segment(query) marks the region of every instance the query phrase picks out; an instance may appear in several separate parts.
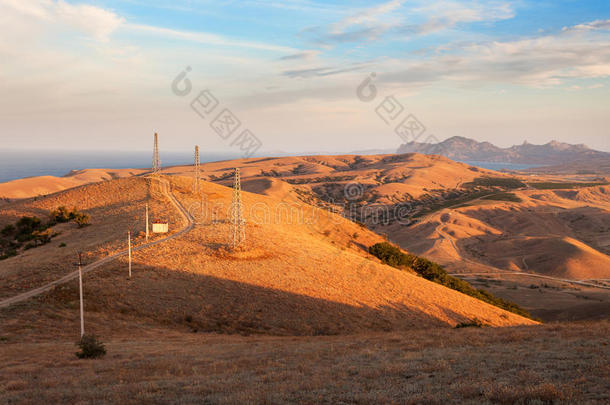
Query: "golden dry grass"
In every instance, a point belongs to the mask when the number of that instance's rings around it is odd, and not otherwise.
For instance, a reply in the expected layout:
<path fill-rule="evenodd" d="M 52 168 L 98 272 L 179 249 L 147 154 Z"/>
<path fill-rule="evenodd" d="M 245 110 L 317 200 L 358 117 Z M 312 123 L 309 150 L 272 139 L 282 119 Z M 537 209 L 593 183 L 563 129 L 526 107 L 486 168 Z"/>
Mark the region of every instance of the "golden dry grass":
<path fill-rule="evenodd" d="M 82 170 L 74 171 L 63 177 L 49 176 L 41 176 L 19 179 L 3 183 L 0 183 L 0 197 L 12 199 L 21 199 L 45 195 L 82 185 L 91 183 L 142 174 L 146 170 L 138 169 L 84 169 Z"/>
<path fill-rule="evenodd" d="M 110 318 L 120 313 L 134 320 L 149 319 L 161 325 L 229 333 L 295 335 L 344 334 L 364 331 L 399 330 L 443 325 L 448 326 L 477 317 L 488 325 L 505 326 L 533 322 L 403 271 L 382 264 L 368 255 L 366 247 L 382 240 L 380 236 L 348 220 L 302 203 L 285 204 L 272 197 L 244 192 L 244 206 L 257 208 L 256 213 L 246 209 L 247 242 L 238 252 L 230 249 L 230 225 L 227 217 L 231 199 L 231 189 L 216 184 L 203 183 L 209 211 L 219 208 L 214 220 L 208 218 L 190 232 L 176 239 L 134 253 L 133 280 L 126 281 L 126 258 L 115 261 L 85 277 L 86 310 Z M 41 306 L 59 314 L 54 321 L 60 335 L 62 329 L 71 330 L 73 319 L 68 314 L 76 308 L 77 289 L 74 281 L 24 305 L 22 310 L 8 310 L 0 314 L 7 330 L 18 333 L 20 324 L 17 320 L 25 320 L 35 331 L 47 327 L 40 314 Z M 39 264 L 55 263 L 63 271 L 73 270 L 68 257 L 53 256 L 53 263 L 40 248 L 31 250 L 30 256 L 8 259 L 1 264 L 3 272 L 16 280 L 3 286 L 2 293 L 9 297 L 44 279 L 37 273 L 24 271 Z M 131 193 L 140 190 L 133 207 L 126 197 L 120 197 L 113 182 L 88 186 L 73 192 L 77 195 L 90 188 L 107 187 L 107 198 L 118 199 L 117 204 L 131 216 L 147 196 L 146 184 L 141 178 L 115 181 L 125 182 Z M 200 199 L 192 193 L 192 179 L 172 176 L 172 191 L 185 206 L 190 207 Z M 112 241 L 102 243 L 101 252 L 111 252 L 124 245 L 121 229 L 114 225 L 104 235 Z M 86 230 L 93 232 L 110 216 L 118 223 L 126 220 L 110 210 L 96 213 L 97 221 Z M 40 272 L 49 277 L 60 272 L 49 266 Z M 260 221 L 258 208 L 269 208 L 269 213 Z M 58 203 L 46 201 L 51 196 L 35 202 L 46 206 Z M 193 317 L 192 325 L 185 325 L 185 316 Z M 108 323 L 105 333 L 111 332 L 115 327 Z M 59 195 L 59 201 L 67 200 L 65 195 Z"/>
<path fill-rule="evenodd" d="M 425 218 L 419 223 L 406 229 L 396 225 L 381 229 L 407 249 L 441 263 L 453 272 L 465 272 L 500 269 L 504 270 L 529 271 L 540 274 L 573 279 L 604 279 L 610 276 L 610 186 L 601 186 L 578 190 L 527 190 L 514 192 L 522 199 L 521 203 L 481 200 L 471 202 L 469 206 L 442 210 Z"/>
<path fill-rule="evenodd" d="M 42 197 L 16 201 L 0 206 L 0 228 L 7 224 L 16 222 L 22 216 L 37 216 L 44 221 L 48 220 L 50 211 L 60 206 L 75 207 L 91 216 L 91 225 L 81 229 L 72 223 L 56 225 L 53 230 L 62 234 L 52 239 L 49 244 L 22 252 L 17 256 L 0 262 L 0 276 L 3 281 L 0 285 L 0 297 L 5 298 L 36 287 L 56 279 L 74 270 L 78 251 L 83 251 L 86 263 L 91 262 L 117 251 L 126 249 L 127 241 L 127 230 L 131 229 L 135 245 L 142 243 L 145 224 L 145 204 L 149 202 L 151 218 L 159 216 L 170 220 L 172 233 L 183 226 L 182 219 L 160 192 L 157 185 L 144 178 L 131 177 L 81 186 Z M 65 247 L 58 246 L 65 242 Z"/>
<path fill-rule="evenodd" d="M 221 404 L 244 403 L 333 403 L 366 404 L 371 403 L 546 404 L 577 403 L 604 404 L 610 401 L 608 389 L 610 323 L 581 323 L 527 327 L 499 328 L 438 329 L 328 337 L 244 337 L 209 334 L 178 333 L 150 328 L 126 329 L 121 336 L 106 340 L 108 355 L 100 360 L 78 360 L 74 355 L 76 348 L 71 340 L 23 343 L 12 339 L 0 343 L 0 356 L 3 366 L 0 376 L 0 402 L 5 403 L 166 403 L 181 404 L 200 403 Z"/>
<path fill-rule="evenodd" d="M 126 260 L 116 261 L 84 277 L 86 332 L 99 334 L 107 345 L 109 355 L 97 361 L 78 360 L 74 354 L 79 327 L 77 282 L 73 281 L 38 298 L 0 310 L 0 402 L 9 403 L 327 403 L 607 403 L 609 322 L 521 326 L 534 323 L 400 270 L 381 264 L 365 252 L 367 246 L 383 238 L 357 224 L 291 199 L 291 188 L 282 188 L 283 197 L 243 193 L 245 207 L 269 207 L 269 216 L 246 210 L 247 241 L 245 247 L 232 251 L 227 213 L 232 191 L 217 184 L 203 183 L 210 215 L 190 232 L 174 240 L 134 253 L 133 279 L 127 281 Z M 61 237 L 99 256 L 124 247 L 124 223 L 142 226 L 142 203 L 150 198 L 145 179 L 131 178 L 90 185 L 42 198 L 4 205 L 2 220 L 9 221 L 27 213 L 42 213 L 59 205 L 76 206 L 91 214 L 92 225 L 84 230 L 66 229 Z M 14 281 L 2 284 L 1 293 L 7 296 L 73 269 L 70 256 L 44 247 L 0 263 L 0 274 Z M 173 192 L 185 206 L 195 209 L 199 198 L 191 193 L 192 178 L 171 177 Z M 166 213 L 177 226 L 178 216 L 161 196 L 152 195 L 154 213 Z M 501 328 L 449 328 L 474 317 Z"/>

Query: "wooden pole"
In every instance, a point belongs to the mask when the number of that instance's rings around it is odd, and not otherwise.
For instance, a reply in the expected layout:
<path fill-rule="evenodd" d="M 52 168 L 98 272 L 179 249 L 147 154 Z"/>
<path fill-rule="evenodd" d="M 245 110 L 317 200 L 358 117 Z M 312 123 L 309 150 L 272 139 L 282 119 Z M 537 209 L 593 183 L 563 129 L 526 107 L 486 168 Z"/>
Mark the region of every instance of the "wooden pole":
<path fill-rule="evenodd" d="M 85 335 L 84 326 L 84 309 L 83 294 L 82 273 L 82 267 L 81 254 L 79 251 L 78 271 L 79 269 L 79 284 L 80 306 L 80 311 L 81 333 L 81 337 Z"/>
<path fill-rule="evenodd" d="M 128 248 L 129 266 L 129 278 L 131 278 L 132 272 L 131 273 L 132 265 L 132 259 L 131 248 L 131 244 L 130 229 L 128 232 Z"/>
<path fill-rule="evenodd" d="M 146 203 L 146 240 L 148 243 L 149 233 L 149 216 L 148 203 Z"/>

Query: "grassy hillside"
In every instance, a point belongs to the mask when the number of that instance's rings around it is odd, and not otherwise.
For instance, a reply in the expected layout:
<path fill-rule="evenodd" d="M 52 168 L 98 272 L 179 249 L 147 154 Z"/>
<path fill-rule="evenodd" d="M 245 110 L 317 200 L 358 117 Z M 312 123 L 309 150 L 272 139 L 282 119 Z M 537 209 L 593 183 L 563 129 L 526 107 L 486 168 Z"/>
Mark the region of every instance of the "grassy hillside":
<path fill-rule="evenodd" d="M 528 320 L 419 277 L 383 264 L 368 254 L 367 247 L 384 239 L 380 236 L 346 219 L 300 202 L 284 202 L 272 197 L 244 192 L 248 237 L 245 246 L 237 251 L 230 250 L 230 226 L 228 214 L 232 191 L 222 185 L 203 183 L 207 217 L 198 219 L 199 224 L 191 231 L 171 241 L 135 252 L 132 280 L 126 280 L 127 265 L 124 259 L 109 264 L 84 278 L 88 327 L 105 335 L 115 333 L 121 323 L 150 324 L 174 330 L 253 334 L 298 335 L 323 335 L 375 331 L 404 330 L 434 326 L 452 326 L 476 317 L 489 325 L 501 326 L 534 323 Z M 99 245 L 81 245 L 92 257 L 118 249 L 124 236 L 124 221 L 129 218 L 139 224 L 142 204 L 147 198 L 148 189 L 144 179 L 128 179 L 96 184 L 36 201 L 37 207 L 50 207 L 82 194 L 109 188 L 105 198 L 118 200 L 111 210 L 98 202 L 96 208 L 81 204 L 91 215 L 92 225 L 84 229 L 90 236 L 100 234 Z M 25 322 L 32 337 L 44 329 L 58 335 L 70 335 L 77 321 L 77 283 L 71 282 L 37 299 L 0 312 L 6 330 L 17 332 Z M 2 290 L 5 297 L 18 290 L 13 285 L 35 284 L 46 277 L 28 278 L 46 262 L 48 266 L 47 275 L 57 274 L 74 269 L 70 255 L 47 257 L 44 246 L 3 262 L 0 269 L 15 280 Z M 199 213 L 201 197 L 191 193 L 192 178 L 171 177 L 172 189 L 177 198 L 194 213 Z M 126 187 L 124 193 L 136 197 L 132 206 L 127 196 L 121 197 L 117 187 Z M 164 205 L 171 215 L 170 207 L 160 198 L 156 203 Z M 81 241 L 88 240 L 82 235 L 70 235 Z M 118 222 L 111 230 L 105 227 L 112 221 Z"/>

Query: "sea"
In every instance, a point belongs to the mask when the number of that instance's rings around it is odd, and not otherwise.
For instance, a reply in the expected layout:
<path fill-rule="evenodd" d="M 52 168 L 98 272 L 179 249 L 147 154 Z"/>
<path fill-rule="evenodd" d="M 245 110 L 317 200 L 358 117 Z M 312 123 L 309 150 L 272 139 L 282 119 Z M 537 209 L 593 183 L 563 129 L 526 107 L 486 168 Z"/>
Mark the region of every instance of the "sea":
<path fill-rule="evenodd" d="M 91 168 L 119 169 L 124 168 L 150 168 L 152 163 L 152 153 L 148 151 L 125 152 L 121 151 L 53 151 L 0 150 L 0 183 L 22 178 L 38 176 L 49 175 L 61 177 L 67 175 L 70 171 Z M 184 152 L 165 152 L 161 154 L 161 162 L 163 167 L 187 164 L 192 164 L 194 156 L 192 151 Z M 201 153 L 200 162 L 209 162 L 241 158 L 238 154 L 221 153 L 205 154 Z"/>
<path fill-rule="evenodd" d="M 151 151 L 135 151 L 131 152 L 119 151 L 56 151 L 0 150 L 0 183 L 22 178 L 47 175 L 58 176 L 65 176 L 73 170 L 77 170 L 89 168 L 105 168 L 110 169 L 133 168 L 151 168 L 152 156 Z M 193 151 L 176 151 L 174 152 L 165 152 L 161 154 L 161 162 L 163 167 L 176 165 L 193 164 Z M 467 164 L 493 170 L 522 170 L 538 166 L 525 164 L 474 161 L 463 161 Z M 201 162 L 209 162 L 236 159 L 242 157 L 238 154 L 224 153 L 201 154 Z"/>
<path fill-rule="evenodd" d="M 474 166 L 480 167 L 486 169 L 498 171 L 506 170 L 511 171 L 521 170 L 525 170 L 536 167 L 540 167 L 543 165 L 535 164 L 514 163 L 500 162 L 495 162 L 473 161 L 461 161 L 464 163 Z"/>

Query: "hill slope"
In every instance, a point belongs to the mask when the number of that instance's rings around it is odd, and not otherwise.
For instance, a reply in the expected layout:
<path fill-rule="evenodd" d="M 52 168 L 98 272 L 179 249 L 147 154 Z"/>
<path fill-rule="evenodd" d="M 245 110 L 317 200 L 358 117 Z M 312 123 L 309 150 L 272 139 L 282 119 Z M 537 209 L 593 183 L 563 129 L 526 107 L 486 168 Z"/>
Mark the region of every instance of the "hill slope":
<path fill-rule="evenodd" d="M 74 171 L 63 177 L 49 176 L 39 176 L 15 180 L 4 183 L 0 183 L 0 198 L 19 199 L 49 194 L 81 185 L 118 178 L 127 177 L 143 173 L 147 170 L 140 169 L 85 169 Z"/>
<path fill-rule="evenodd" d="M 367 256 L 366 247 L 383 239 L 350 221 L 302 203 L 283 202 L 272 197 L 244 192 L 247 226 L 247 241 L 244 250 L 232 251 L 228 248 L 230 229 L 227 213 L 231 199 L 231 190 L 221 185 L 203 183 L 208 218 L 197 218 L 200 225 L 187 234 L 153 248 L 146 248 L 134 254 L 133 279 L 126 281 L 126 262 L 114 262 L 87 276 L 85 283 L 86 305 L 92 327 L 113 329 L 124 320 L 142 324 L 149 323 L 166 327 L 235 333 L 306 334 L 331 334 L 373 330 L 400 330 L 438 325 L 451 325 L 476 317 L 491 325 L 533 324 L 533 322 L 425 280 L 410 273 L 386 266 Z M 3 324 L 16 329 L 25 318 L 35 327 L 48 327 L 60 334 L 66 325 L 74 325 L 77 294 L 76 283 L 70 283 L 20 307 L 2 311 Z M 42 249 L 60 249 L 53 246 L 45 246 L 16 257 L 0 262 L 0 274 L 10 275 L 33 286 L 40 282 L 41 274 L 32 269 L 48 269 L 48 273 L 59 274 L 62 260 L 66 268 L 67 258 L 50 255 Z M 146 179 L 133 178 L 84 186 L 77 191 L 65 192 L 53 196 L 53 204 L 40 199 L 35 203 L 50 205 L 72 202 L 76 195 L 92 187 L 114 190 L 115 182 L 133 182 L 129 189 L 142 190 L 136 200 L 136 212 L 127 202 L 122 209 L 140 227 L 142 197 L 146 198 Z M 195 214 L 200 213 L 199 198 L 191 193 L 191 179 L 172 177 L 173 194 Z M 104 231 L 103 251 L 111 252 L 124 237 L 124 227 Z M 94 234 L 112 213 L 92 210 L 93 223 L 86 231 Z M 76 233 L 66 236 L 69 245 L 82 237 Z M 16 288 L 4 285 L 2 293 L 6 296 Z M 40 321 L 40 312 L 52 317 Z"/>
<path fill-rule="evenodd" d="M 533 190 L 528 181 L 545 182 L 545 177 L 525 176 L 517 179 L 512 175 L 474 167 L 439 156 L 415 154 L 400 155 L 344 156 L 312 156 L 237 160 L 202 164 L 203 173 L 206 178 L 219 184 L 230 185 L 233 167 L 241 167 L 244 189 L 257 193 L 334 209 L 369 226 L 380 234 L 384 233 L 404 248 L 448 266 L 452 272 L 467 272 L 493 270 L 525 271 L 568 278 L 583 279 L 609 278 L 610 258 L 610 186 L 599 186 L 560 190 Z M 192 175 L 192 166 L 165 168 L 166 173 Z M 508 198 L 515 201 L 497 201 L 493 198 Z M 489 186 L 483 181 L 489 178 L 494 180 Z"/>

